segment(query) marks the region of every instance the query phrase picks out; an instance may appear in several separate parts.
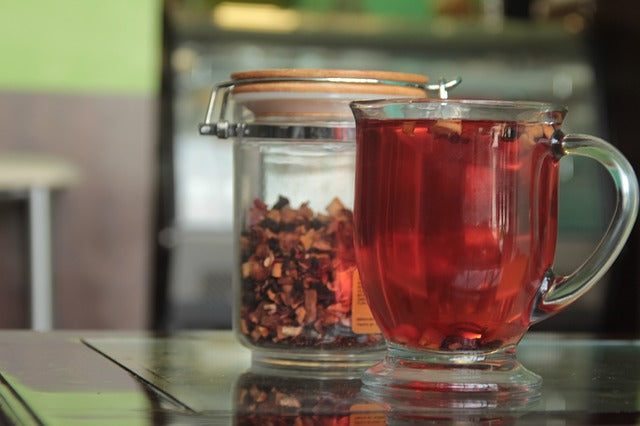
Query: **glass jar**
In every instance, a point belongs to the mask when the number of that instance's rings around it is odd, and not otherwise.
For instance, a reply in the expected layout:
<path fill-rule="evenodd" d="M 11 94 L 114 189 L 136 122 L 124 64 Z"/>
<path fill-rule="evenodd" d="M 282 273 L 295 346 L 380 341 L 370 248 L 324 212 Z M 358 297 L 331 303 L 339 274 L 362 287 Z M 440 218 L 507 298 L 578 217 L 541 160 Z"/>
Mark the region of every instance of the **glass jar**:
<path fill-rule="evenodd" d="M 357 99 L 404 97 L 427 97 L 427 78 L 420 75 L 390 72 L 331 70 L 262 70 L 233 73 L 231 81 L 219 84 L 214 88 L 205 121 L 200 128 L 202 134 L 232 139 L 234 144 L 234 205 L 235 261 L 233 274 L 235 298 L 233 325 L 239 341 L 252 350 L 254 364 L 315 368 L 362 367 L 380 359 L 385 344 L 363 297 L 355 263 L 352 216 L 355 170 L 355 123 L 348 103 Z"/>

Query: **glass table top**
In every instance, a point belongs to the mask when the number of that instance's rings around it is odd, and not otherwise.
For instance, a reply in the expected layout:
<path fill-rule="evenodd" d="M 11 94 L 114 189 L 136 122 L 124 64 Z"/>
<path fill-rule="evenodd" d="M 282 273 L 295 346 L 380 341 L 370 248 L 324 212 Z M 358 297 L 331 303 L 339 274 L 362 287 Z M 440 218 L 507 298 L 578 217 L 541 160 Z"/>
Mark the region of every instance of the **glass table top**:
<path fill-rule="evenodd" d="M 84 424 L 90 419 L 105 424 L 233 424 L 357 425 L 404 424 L 450 422 L 492 424 L 640 424 L 640 340 L 601 340 L 585 336 L 530 333 L 517 348 L 520 362 L 544 378 L 541 392 L 525 400 L 503 402 L 480 396 L 435 404 L 431 401 L 382 400 L 373 398 L 362 390 L 358 372 L 326 374 L 287 370 L 272 370 L 251 365 L 251 352 L 241 346 L 229 331 L 190 332 L 166 336 L 140 333 L 90 332 L 45 333 L 17 332 L 0 332 L 0 410 L 11 423 Z"/>

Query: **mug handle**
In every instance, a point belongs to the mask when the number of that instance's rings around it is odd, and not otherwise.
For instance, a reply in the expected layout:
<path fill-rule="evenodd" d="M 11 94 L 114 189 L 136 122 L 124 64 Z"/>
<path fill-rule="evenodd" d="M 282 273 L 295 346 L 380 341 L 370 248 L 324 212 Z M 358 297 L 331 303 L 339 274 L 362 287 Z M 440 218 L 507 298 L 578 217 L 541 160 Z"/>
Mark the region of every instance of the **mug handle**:
<path fill-rule="evenodd" d="M 550 316 L 569 305 L 587 291 L 605 274 L 621 251 L 631 232 L 638 212 L 638 183 L 632 167 L 626 158 L 614 147 L 602 139 L 588 135 L 578 134 L 565 135 L 562 131 L 556 129 L 550 140 L 550 149 L 558 160 L 566 154 L 591 158 L 603 165 L 612 177 L 616 192 L 616 204 L 612 219 L 607 230 L 593 253 L 576 271 L 566 276 L 556 276 L 551 269 L 547 272 L 537 293 L 530 319 L 532 325 Z"/>

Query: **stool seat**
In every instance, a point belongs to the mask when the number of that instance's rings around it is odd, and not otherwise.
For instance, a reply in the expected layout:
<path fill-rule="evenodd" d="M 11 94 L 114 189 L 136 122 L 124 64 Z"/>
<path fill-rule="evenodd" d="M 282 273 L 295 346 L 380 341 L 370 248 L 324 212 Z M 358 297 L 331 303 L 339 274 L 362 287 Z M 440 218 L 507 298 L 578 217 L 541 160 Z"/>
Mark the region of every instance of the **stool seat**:
<path fill-rule="evenodd" d="M 38 331 L 48 331 L 54 327 L 54 294 L 52 272 L 51 233 L 51 208 L 50 195 L 52 190 L 65 188 L 77 182 L 80 176 L 79 170 L 71 163 L 59 157 L 47 154 L 24 152 L 0 152 L 0 193 L 5 192 L 25 194 L 28 204 L 30 275 L 30 308 L 31 328 Z"/>
<path fill-rule="evenodd" d="M 42 187 L 52 189 L 64 188 L 76 183 L 79 179 L 80 174 L 78 168 L 70 162 L 59 157 L 47 154 L 33 153 L 24 152 L 18 153 L 6 153 L 0 152 L 0 191 L 6 191 L 28 189 L 34 187 Z"/>

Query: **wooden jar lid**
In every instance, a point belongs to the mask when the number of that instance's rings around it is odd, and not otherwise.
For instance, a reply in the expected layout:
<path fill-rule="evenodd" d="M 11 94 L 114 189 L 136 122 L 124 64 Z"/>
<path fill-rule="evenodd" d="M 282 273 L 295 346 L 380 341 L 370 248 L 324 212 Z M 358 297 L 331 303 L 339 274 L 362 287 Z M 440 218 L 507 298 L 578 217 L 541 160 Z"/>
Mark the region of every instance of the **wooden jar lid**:
<path fill-rule="evenodd" d="M 381 71 L 320 69 L 272 69 L 235 72 L 231 74 L 232 80 L 240 83 L 244 80 L 275 79 L 280 78 L 359 78 L 381 80 L 383 82 L 371 83 L 300 81 L 269 81 L 238 84 L 231 90 L 236 101 L 252 111 L 257 119 L 267 119 L 271 117 L 281 119 L 285 117 L 312 121 L 349 120 L 353 119 L 349 106 L 350 101 L 357 100 L 400 97 L 427 97 L 427 92 L 424 88 L 412 86 L 412 84 L 427 85 L 428 77 L 416 74 Z M 410 84 L 404 87 L 402 83 Z"/>
<path fill-rule="evenodd" d="M 397 96 L 426 96 L 427 92 L 423 88 L 380 83 L 344 83 L 322 82 L 288 82 L 264 82 L 239 85 L 233 89 L 233 93 L 264 92 L 296 92 L 374 94 Z M 256 70 L 235 72 L 231 74 L 232 80 L 237 81 L 253 79 L 282 78 L 361 78 L 394 81 L 395 82 L 426 85 L 428 81 L 428 77 L 417 74 L 383 71 L 358 70 L 320 69 L 272 69 L 268 70 Z"/>

